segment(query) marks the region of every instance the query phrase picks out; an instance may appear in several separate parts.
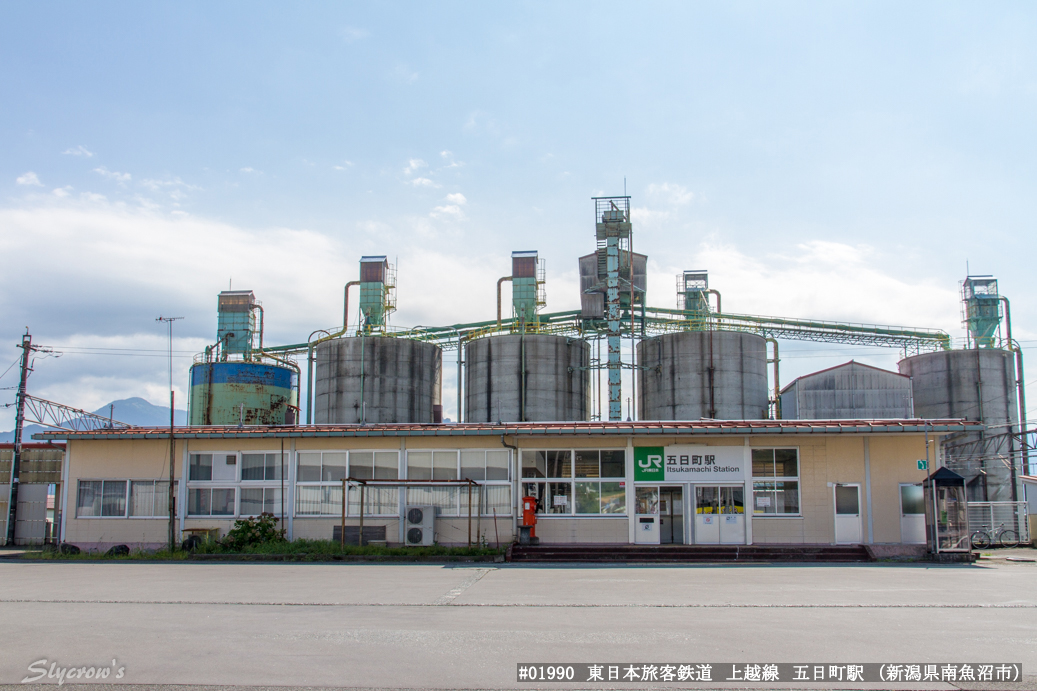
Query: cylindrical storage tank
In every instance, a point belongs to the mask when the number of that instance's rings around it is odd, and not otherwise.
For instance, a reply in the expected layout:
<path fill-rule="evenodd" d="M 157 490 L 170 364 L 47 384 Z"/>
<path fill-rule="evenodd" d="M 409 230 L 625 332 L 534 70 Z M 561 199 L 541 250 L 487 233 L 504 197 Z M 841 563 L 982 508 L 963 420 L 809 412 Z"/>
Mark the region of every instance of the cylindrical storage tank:
<path fill-rule="evenodd" d="M 1009 432 L 1008 425 L 1018 425 L 1014 353 L 1001 349 L 940 350 L 908 357 L 898 363 L 900 373 L 911 377 L 915 416 L 921 418 L 959 418 L 985 423 L 987 436 Z M 971 453 L 982 458 L 967 461 L 951 468 L 966 478 L 968 496 L 971 501 L 1006 501 L 1019 499 L 1019 488 L 1015 486 L 1015 473 L 993 454 L 979 448 Z M 954 435 L 953 444 L 981 440 L 980 432 L 970 432 L 963 435 Z"/>
<path fill-rule="evenodd" d="M 408 339 L 374 336 L 334 338 L 317 345 L 314 412 L 314 420 L 316 424 L 397 423 L 433 423 L 433 407 L 441 404 L 442 372 L 442 349 L 433 344 Z"/>
<path fill-rule="evenodd" d="M 585 340 L 549 335 L 520 335 L 512 334 L 479 338 L 468 343 L 465 348 L 465 422 L 563 421 L 582 421 L 590 419 L 590 347 Z"/>
<path fill-rule="evenodd" d="M 667 334 L 642 340 L 637 346 L 638 414 L 640 420 L 761 419 L 768 417 L 768 396 L 766 340 L 754 334 L 725 331 L 696 331 Z"/>
<path fill-rule="evenodd" d="M 921 418 L 962 418 L 973 421 L 981 421 L 988 426 L 1014 424 L 1018 423 L 1014 353 L 1001 349 L 940 350 L 912 356 L 899 362 L 898 367 L 901 374 L 911 377 L 915 416 Z M 1007 427 L 990 431 L 994 434 L 1006 432 Z"/>
<path fill-rule="evenodd" d="M 274 425 L 295 424 L 298 410 L 298 375 L 295 370 L 281 366 L 246 362 L 213 362 L 194 364 L 190 371 L 190 406 L 189 425 Z"/>

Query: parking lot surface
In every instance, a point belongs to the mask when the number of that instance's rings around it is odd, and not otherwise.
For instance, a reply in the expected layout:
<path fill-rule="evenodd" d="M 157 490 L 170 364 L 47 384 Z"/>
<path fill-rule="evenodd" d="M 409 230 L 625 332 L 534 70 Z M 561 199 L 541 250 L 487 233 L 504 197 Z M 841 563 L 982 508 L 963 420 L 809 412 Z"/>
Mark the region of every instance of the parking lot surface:
<path fill-rule="evenodd" d="M 1000 688 L 1037 688 L 1037 564 L 996 560 L 972 566 L 889 565 L 617 566 L 598 567 L 482 565 L 0 562 L 0 618 L 7 632 L 0 653 L 0 684 L 21 684 L 32 664 L 45 659 L 44 668 L 112 667 L 124 674 L 104 679 L 105 684 L 285 687 L 408 688 L 420 689 L 605 688 L 609 683 L 533 683 L 516 681 L 517 663 L 592 662 L 596 663 L 675 662 L 806 663 L 1022 662 L 1024 681 Z M 624 683 L 618 688 L 889 688 L 891 684 L 750 684 L 716 680 L 699 683 Z M 894 684 L 894 688 L 999 688 L 991 684 L 931 682 Z"/>

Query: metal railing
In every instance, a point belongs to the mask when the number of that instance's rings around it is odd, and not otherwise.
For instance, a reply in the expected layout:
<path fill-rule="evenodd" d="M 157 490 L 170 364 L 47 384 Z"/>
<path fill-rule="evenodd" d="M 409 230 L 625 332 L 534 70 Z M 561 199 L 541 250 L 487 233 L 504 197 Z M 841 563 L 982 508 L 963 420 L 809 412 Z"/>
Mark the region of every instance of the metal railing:
<path fill-rule="evenodd" d="M 969 501 L 967 505 L 969 526 L 970 532 L 981 531 L 990 532 L 1003 524 L 1006 530 L 1014 530 L 1018 535 L 1020 544 L 1026 544 L 1030 542 L 1029 528 L 1026 502 L 1013 502 L 1009 501 L 993 502 L 987 502 Z"/>

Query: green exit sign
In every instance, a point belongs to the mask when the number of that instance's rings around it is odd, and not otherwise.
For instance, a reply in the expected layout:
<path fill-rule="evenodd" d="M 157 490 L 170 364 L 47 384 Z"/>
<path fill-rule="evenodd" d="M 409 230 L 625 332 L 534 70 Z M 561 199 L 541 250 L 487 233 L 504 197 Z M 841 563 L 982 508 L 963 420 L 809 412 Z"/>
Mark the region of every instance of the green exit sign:
<path fill-rule="evenodd" d="M 923 459 L 922 460 L 918 460 L 917 463 L 918 470 L 928 470 L 928 461 Z"/>

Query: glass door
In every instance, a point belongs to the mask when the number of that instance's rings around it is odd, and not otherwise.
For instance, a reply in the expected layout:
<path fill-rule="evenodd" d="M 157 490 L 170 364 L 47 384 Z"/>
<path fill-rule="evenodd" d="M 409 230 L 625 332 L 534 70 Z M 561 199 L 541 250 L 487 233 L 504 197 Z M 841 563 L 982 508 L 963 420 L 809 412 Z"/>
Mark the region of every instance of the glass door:
<path fill-rule="evenodd" d="M 659 521 L 659 487 L 636 487 L 635 492 L 635 544 L 659 544 L 660 540 Z"/>
<path fill-rule="evenodd" d="M 721 544 L 745 544 L 745 523 L 744 486 L 724 486 L 719 488 L 720 499 L 719 534 Z"/>
<path fill-rule="evenodd" d="M 720 487 L 711 485 L 695 485 L 695 505 L 694 536 L 695 544 L 720 544 Z"/>
<path fill-rule="evenodd" d="M 684 527 L 683 494 L 682 487 L 662 487 L 660 491 L 659 507 L 660 531 L 660 543 L 665 544 L 684 544 Z"/>

